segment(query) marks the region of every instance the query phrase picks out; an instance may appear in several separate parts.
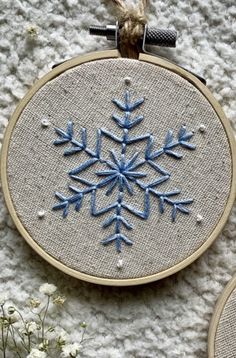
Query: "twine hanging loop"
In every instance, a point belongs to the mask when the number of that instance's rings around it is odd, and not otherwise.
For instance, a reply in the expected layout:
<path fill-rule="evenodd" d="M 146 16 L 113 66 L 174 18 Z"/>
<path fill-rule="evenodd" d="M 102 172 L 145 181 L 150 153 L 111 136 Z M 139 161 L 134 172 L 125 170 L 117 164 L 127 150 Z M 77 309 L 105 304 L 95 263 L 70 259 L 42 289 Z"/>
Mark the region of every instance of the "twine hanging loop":
<path fill-rule="evenodd" d="M 139 0 L 139 4 L 137 6 L 133 5 L 129 5 L 122 0 L 112 0 L 115 6 L 116 6 L 119 25 L 120 29 L 119 33 L 120 49 L 122 56 L 134 58 L 138 58 L 139 48 L 139 44 L 140 40 L 143 36 L 145 26 L 147 22 L 146 11 L 147 4 L 147 0 Z"/>

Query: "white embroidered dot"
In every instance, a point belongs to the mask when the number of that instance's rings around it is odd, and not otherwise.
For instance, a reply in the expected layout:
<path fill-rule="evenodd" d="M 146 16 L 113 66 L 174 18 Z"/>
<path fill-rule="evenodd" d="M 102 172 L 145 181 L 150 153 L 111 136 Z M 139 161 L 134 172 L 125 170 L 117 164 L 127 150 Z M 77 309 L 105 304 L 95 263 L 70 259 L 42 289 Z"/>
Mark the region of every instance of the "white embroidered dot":
<path fill-rule="evenodd" d="M 197 217 L 197 223 L 201 223 L 203 219 L 202 215 L 198 214 Z"/>
<path fill-rule="evenodd" d="M 125 77 L 125 79 L 124 80 L 126 85 L 130 85 L 131 83 L 131 77 Z"/>
<path fill-rule="evenodd" d="M 38 218 L 40 218 L 40 219 L 44 217 L 45 215 L 45 211 L 44 210 L 40 210 L 39 212 L 38 210 Z"/>
<path fill-rule="evenodd" d="M 121 259 L 119 259 L 117 264 L 117 268 L 120 269 L 123 267 L 123 260 Z"/>
<path fill-rule="evenodd" d="M 49 120 L 47 118 L 43 118 L 41 121 L 41 125 L 44 127 L 48 127 L 50 124 Z"/>
<path fill-rule="evenodd" d="M 206 129 L 205 125 L 201 124 L 199 127 L 199 131 L 201 132 L 205 132 L 206 130 Z"/>

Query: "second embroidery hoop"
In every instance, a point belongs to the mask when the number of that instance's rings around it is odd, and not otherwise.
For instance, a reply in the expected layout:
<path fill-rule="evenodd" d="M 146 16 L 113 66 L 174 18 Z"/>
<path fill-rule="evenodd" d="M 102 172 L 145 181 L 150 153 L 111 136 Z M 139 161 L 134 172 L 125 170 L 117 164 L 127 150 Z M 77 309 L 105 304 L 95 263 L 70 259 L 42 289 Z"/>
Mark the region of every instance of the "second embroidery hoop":
<path fill-rule="evenodd" d="M 1 164 L 3 189 L 9 211 L 19 231 L 33 249 L 54 266 L 71 275 L 90 282 L 108 285 L 132 285 L 150 282 L 171 275 L 191 263 L 203 253 L 220 233 L 229 215 L 235 196 L 235 166 L 232 161 L 235 156 L 235 146 L 231 128 L 220 107 L 207 88 L 193 75 L 166 60 L 140 53 L 138 60 L 122 59 L 116 49 L 82 56 L 68 61 L 57 67 L 36 83 L 17 108 L 9 124 L 4 141 Z M 99 130 L 110 144 L 105 144 L 111 158 L 87 177 L 79 178 L 81 172 L 99 163 L 95 142 L 99 147 L 99 139 L 92 133 L 92 129 Z M 110 202 L 97 200 L 95 209 L 95 184 L 90 175 L 95 173 L 97 179 L 102 177 L 103 183 L 96 186 L 107 191 L 106 178 L 111 190 Z M 131 128 L 135 133 L 127 141 L 127 145 L 134 143 L 134 150 L 122 161 L 125 150 L 119 132 Z M 91 143 L 84 129 L 79 139 L 72 140 L 72 127 L 66 125 L 74 121 L 74 130 L 84 127 L 92 137 Z M 118 198 L 113 198 L 114 190 L 119 187 L 117 171 L 123 178 L 122 190 L 128 199 L 123 200 L 123 194 Z M 143 150 L 146 162 L 152 162 L 146 171 L 142 172 L 138 157 Z M 77 186 L 78 182 L 92 195 L 82 208 L 82 190 Z M 132 106 L 122 109 L 123 93 L 130 93 Z M 194 159 L 179 160 L 178 156 L 194 148 Z M 138 180 L 138 193 L 143 190 L 142 203 L 132 193 Z M 194 195 L 176 201 L 171 199 L 180 192 Z M 167 172 L 162 162 L 156 163 L 162 152 L 167 156 Z M 87 158 L 74 160 L 75 155 L 82 151 L 85 146 Z M 177 170 L 177 176 L 170 175 L 175 188 L 168 187 L 170 170 Z M 144 135 L 145 148 L 135 139 Z M 100 214 L 108 214 L 103 228 Z M 68 204 L 73 204 L 75 209 L 67 215 Z M 127 215 L 123 217 L 118 209 L 119 204 Z M 157 142 L 152 143 L 153 134 L 159 134 Z M 188 205 L 192 205 L 191 214 L 186 217 Z M 175 132 L 181 128 L 175 140 L 170 130 Z M 135 222 L 135 228 L 131 230 L 132 216 Z M 51 208 L 64 212 L 64 217 Z M 144 181 L 150 173 L 151 182 Z M 181 150 L 174 153 L 179 143 Z M 124 148 L 118 153 L 119 144 Z M 159 183 L 165 190 L 159 191 Z M 109 227 L 104 239 L 105 227 Z M 121 243 L 125 247 L 120 254 Z M 161 146 L 161 141 L 165 138 L 165 144 Z M 70 142 L 73 147 L 65 147 Z M 206 160 L 206 168 L 201 167 Z M 154 203 L 153 195 L 159 203 Z M 138 113 L 133 118 L 134 110 Z M 61 159 L 65 148 L 65 156 Z M 36 205 L 32 205 L 32 197 Z M 169 203 L 172 210 L 167 209 Z M 71 186 L 67 189 L 65 183 Z"/>
<path fill-rule="evenodd" d="M 216 304 L 211 321 L 208 338 L 208 358 L 218 358 L 223 357 L 228 358 L 232 357 L 235 353 L 235 309 L 236 303 L 235 299 L 236 295 L 236 276 L 234 276 L 226 286 Z"/>

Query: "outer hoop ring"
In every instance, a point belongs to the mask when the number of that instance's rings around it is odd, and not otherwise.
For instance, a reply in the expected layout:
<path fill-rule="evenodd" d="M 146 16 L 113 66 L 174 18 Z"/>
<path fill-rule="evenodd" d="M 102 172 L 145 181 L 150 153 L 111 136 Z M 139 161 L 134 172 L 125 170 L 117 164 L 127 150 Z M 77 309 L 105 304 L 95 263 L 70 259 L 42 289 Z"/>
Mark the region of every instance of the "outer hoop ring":
<path fill-rule="evenodd" d="M 210 324 L 208 336 L 208 358 L 214 358 L 215 356 L 215 338 L 221 315 L 226 304 L 231 294 L 236 287 L 236 276 L 234 276 L 229 282 L 221 294 L 219 299 L 218 300 L 214 310 L 212 318 Z"/>
<path fill-rule="evenodd" d="M 236 182 L 236 166 L 232 158 L 232 168 L 231 189 L 225 209 L 217 225 L 207 240 L 200 248 L 187 258 L 173 267 L 153 275 L 132 279 L 113 279 L 101 278 L 85 274 L 69 268 L 45 252 L 30 236 L 20 221 L 16 213 L 9 191 L 7 173 L 7 165 L 8 149 L 12 131 L 21 113 L 36 92 L 49 81 L 56 77 L 65 71 L 82 64 L 86 62 L 111 58 L 119 58 L 121 54 L 116 50 L 109 50 L 89 54 L 74 58 L 63 63 L 51 71 L 42 78 L 36 82 L 32 88 L 20 102 L 12 116 L 6 131 L 3 144 L 1 156 L 1 175 L 3 191 L 7 207 L 14 222 L 19 232 L 31 247 L 42 257 L 51 264 L 60 270 L 69 275 L 85 281 L 103 285 L 118 286 L 127 286 L 143 284 L 164 278 L 173 274 L 186 267 L 198 258 L 213 242 L 221 232 L 227 220 L 233 205 L 236 193 L 236 188 L 234 183 Z M 162 67 L 175 73 L 181 76 L 195 86 L 205 97 L 212 106 L 222 123 L 228 139 L 231 151 L 231 157 L 236 159 L 236 146 L 231 127 L 220 106 L 206 86 L 201 83 L 195 76 L 174 64 L 164 59 L 144 54 L 140 54 L 139 61 L 147 62 Z"/>

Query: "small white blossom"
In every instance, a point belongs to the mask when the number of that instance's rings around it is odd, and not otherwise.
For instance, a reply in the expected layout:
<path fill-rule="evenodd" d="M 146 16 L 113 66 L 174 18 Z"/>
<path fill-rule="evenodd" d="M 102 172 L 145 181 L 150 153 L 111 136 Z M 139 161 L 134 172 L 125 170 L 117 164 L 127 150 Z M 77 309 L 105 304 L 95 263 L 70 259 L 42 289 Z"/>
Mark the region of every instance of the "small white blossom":
<path fill-rule="evenodd" d="M 40 343 L 38 346 L 38 347 L 40 351 L 44 350 L 44 343 Z"/>
<path fill-rule="evenodd" d="M 51 341 L 56 339 L 57 337 L 57 335 L 55 329 L 52 331 L 53 330 L 49 330 L 47 333 L 47 339 Z"/>
<path fill-rule="evenodd" d="M 58 339 L 62 341 L 64 341 L 68 340 L 69 336 L 67 332 L 65 330 L 61 329 L 60 333 L 59 331 Z"/>
<path fill-rule="evenodd" d="M 45 352 L 39 350 L 34 348 L 35 349 L 32 349 L 29 355 L 28 354 L 26 358 L 46 358 L 47 356 Z"/>
<path fill-rule="evenodd" d="M 65 303 L 66 299 L 66 297 L 62 296 L 58 296 L 53 299 L 53 303 L 59 306 L 61 306 Z"/>
<path fill-rule="evenodd" d="M 29 333 L 34 333 L 38 328 L 38 324 L 37 326 L 36 322 L 32 321 L 33 322 L 29 322 L 27 325 L 27 329 Z"/>
<path fill-rule="evenodd" d="M 8 299 L 8 294 L 4 293 L 2 294 L 0 294 L 0 305 L 4 305 L 5 303 Z"/>
<path fill-rule="evenodd" d="M 47 351 L 48 349 L 49 344 L 49 340 L 48 339 L 44 339 L 43 342 L 38 345 L 39 350 L 42 351 Z"/>
<path fill-rule="evenodd" d="M 81 348 L 81 345 L 80 345 L 76 343 L 72 343 L 74 344 L 69 344 L 65 345 L 62 349 L 62 353 L 61 356 L 65 358 L 70 357 L 76 358 L 78 355 Z"/>
<path fill-rule="evenodd" d="M 43 295 L 51 296 L 56 292 L 57 288 L 54 284 L 50 284 L 46 283 L 42 285 L 41 285 L 39 289 L 40 293 L 45 294 Z"/>
<path fill-rule="evenodd" d="M 14 313 L 9 315 L 8 320 L 10 324 L 13 324 L 19 321 L 19 317 L 18 313 L 14 312 Z"/>
<path fill-rule="evenodd" d="M 39 307 L 41 302 L 37 299 L 31 298 L 29 302 L 29 303 L 32 308 L 38 308 Z"/>
<path fill-rule="evenodd" d="M 29 25 L 28 27 L 27 25 L 26 31 L 27 35 L 32 38 L 36 38 L 38 35 L 38 28 L 34 25 Z"/>
<path fill-rule="evenodd" d="M 11 306 L 9 307 L 8 308 L 8 314 L 10 315 L 14 314 L 15 310 L 15 307 Z"/>
<path fill-rule="evenodd" d="M 32 321 L 28 322 L 27 322 L 24 329 L 20 331 L 22 332 L 22 333 L 26 335 L 31 334 L 38 330 L 39 328 L 39 327 L 36 322 Z"/>
<path fill-rule="evenodd" d="M 55 340 L 57 341 L 59 345 L 63 345 L 68 340 L 69 336 L 65 330 L 59 327 L 55 327 L 53 331 L 51 330 L 50 329 L 47 333 L 47 338 L 50 340 Z"/>

